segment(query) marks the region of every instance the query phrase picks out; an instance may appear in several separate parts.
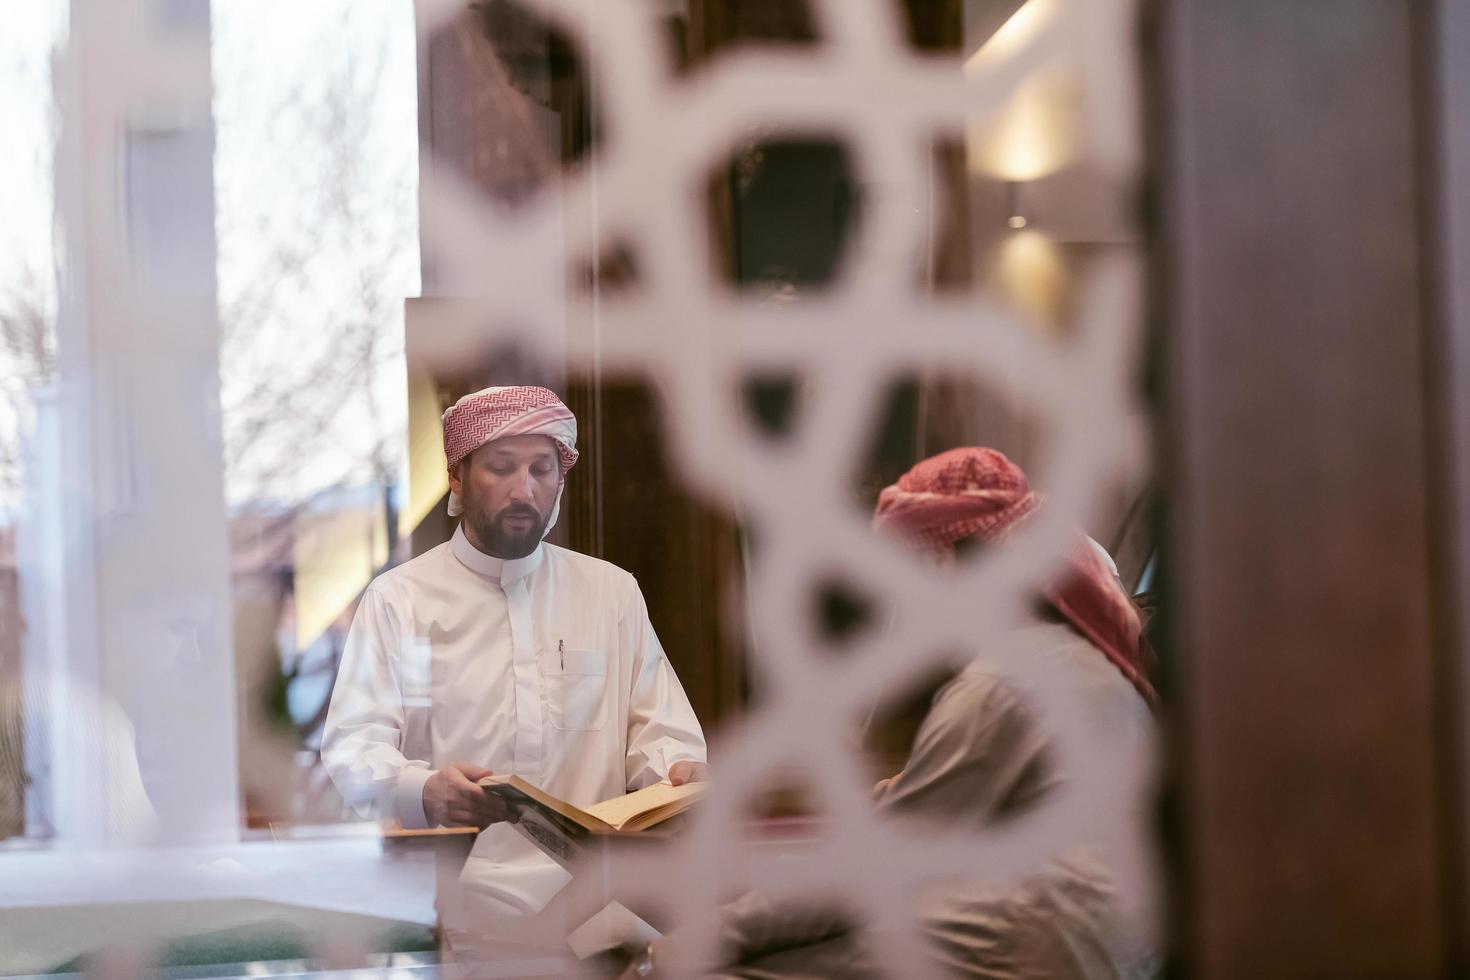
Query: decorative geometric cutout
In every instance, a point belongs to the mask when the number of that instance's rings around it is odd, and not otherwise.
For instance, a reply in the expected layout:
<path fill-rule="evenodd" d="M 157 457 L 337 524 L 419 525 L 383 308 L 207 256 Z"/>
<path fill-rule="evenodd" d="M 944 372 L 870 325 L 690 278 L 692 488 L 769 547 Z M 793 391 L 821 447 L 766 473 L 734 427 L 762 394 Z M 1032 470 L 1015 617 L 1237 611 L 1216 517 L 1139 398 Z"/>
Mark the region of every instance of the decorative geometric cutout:
<path fill-rule="evenodd" d="M 599 111 L 586 56 L 578 41 L 522 0 L 488 0 L 471 6 L 431 38 L 431 67 L 447 61 L 461 66 L 454 76 L 474 80 L 465 92 L 441 92 L 432 105 L 436 158 L 450 164 L 465 180 L 495 201 L 518 208 L 595 154 L 604 137 L 604 117 Z"/>
<path fill-rule="evenodd" d="M 823 647 L 838 653 L 846 642 L 872 627 L 878 619 L 878 611 L 871 596 L 867 596 L 839 577 L 818 582 L 813 595 L 814 617 Z"/>
<path fill-rule="evenodd" d="M 967 0 L 963 3 L 934 2 L 930 0 L 891 0 L 902 12 L 908 43 L 912 49 L 925 55 L 942 55 L 952 57 L 975 51 L 1024 5 L 1028 0 Z"/>
<path fill-rule="evenodd" d="M 733 285 L 779 301 L 791 295 L 831 283 L 855 223 L 858 192 L 848 153 L 837 140 L 781 138 L 756 141 L 745 146 L 709 178 L 711 236 L 721 260 L 722 276 Z M 732 250 L 727 246 L 733 237 L 739 245 Z"/>
<path fill-rule="evenodd" d="M 746 419 L 755 430 L 770 439 L 776 439 L 786 435 L 793 429 L 800 398 L 798 382 L 794 376 L 787 374 L 761 374 L 747 379 L 742 386 L 742 398 Z"/>
<path fill-rule="evenodd" d="M 738 50 L 756 48 L 780 50 L 813 46 L 818 40 L 817 28 L 806 0 L 687 0 L 682 11 L 670 11 L 664 22 L 676 70 L 681 76 L 697 73 L 716 60 Z"/>
<path fill-rule="evenodd" d="M 640 273 L 636 252 L 628 242 L 615 242 L 598 253 L 595 261 L 586 260 L 574 267 L 570 287 L 576 293 L 584 296 L 599 295 L 604 298 L 624 298 L 638 289 Z"/>

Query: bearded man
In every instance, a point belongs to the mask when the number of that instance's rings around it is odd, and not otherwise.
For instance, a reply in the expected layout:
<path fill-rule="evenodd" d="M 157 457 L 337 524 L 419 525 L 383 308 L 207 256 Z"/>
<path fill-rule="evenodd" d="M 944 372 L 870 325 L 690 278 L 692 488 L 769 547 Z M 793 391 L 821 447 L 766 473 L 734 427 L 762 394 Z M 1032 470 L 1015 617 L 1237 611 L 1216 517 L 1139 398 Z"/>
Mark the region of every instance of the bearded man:
<path fill-rule="evenodd" d="M 361 815 L 396 819 L 403 827 L 482 826 L 463 876 L 500 914 L 535 913 L 565 884 L 568 874 L 504 822 L 476 782 L 489 774 L 515 774 L 580 807 L 667 779 L 676 784 L 705 777 L 706 746 L 699 722 L 656 636 L 636 579 L 612 564 L 543 542 L 556 520 L 567 474 L 577 460 L 575 416 L 545 387 L 489 387 L 459 400 L 442 417 L 450 489 L 449 514 L 463 518 L 450 541 L 380 575 L 367 587 L 353 621 L 325 725 L 321 757 L 343 798 Z"/>
<path fill-rule="evenodd" d="M 956 876 L 919 891 L 915 922 L 936 975 L 995 980 L 1124 980 L 1155 975 L 1157 957 L 1152 940 L 1153 894 L 1123 895 L 1115 886 L 1106 855 L 1073 848 L 1017 882 L 964 880 L 962 855 L 956 855 Z M 902 833 L 989 827 L 1024 818 L 1065 782 L 1053 735 L 1026 688 L 1000 674 L 985 656 L 977 656 L 958 669 L 932 699 L 901 771 L 873 787 L 877 811 Z M 1062 570 L 1041 588 L 1033 609 L 994 642 L 1048 665 L 1049 683 L 1067 687 L 1089 731 L 1094 758 L 1139 758 L 1153 739 L 1153 662 L 1137 612 L 1101 549 L 1079 534 Z M 923 460 L 880 495 L 873 526 L 929 556 L 939 568 L 953 569 L 965 552 L 999 546 L 1044 505 L 1022 470 L 997 450 L 969 446 Z M 720 909 L 717 925 L 721 964 L 702 980 L 793 980 L 815 977 L 872 978 L 880 976 L 872 946 L 882 938 L 855 930 L 848 910 L 754 890 Z M 665 975 L 660 964 L 676 961 L 680 945 L 676 934 L 649 946 L 625 973 L 625 980 Z"/>

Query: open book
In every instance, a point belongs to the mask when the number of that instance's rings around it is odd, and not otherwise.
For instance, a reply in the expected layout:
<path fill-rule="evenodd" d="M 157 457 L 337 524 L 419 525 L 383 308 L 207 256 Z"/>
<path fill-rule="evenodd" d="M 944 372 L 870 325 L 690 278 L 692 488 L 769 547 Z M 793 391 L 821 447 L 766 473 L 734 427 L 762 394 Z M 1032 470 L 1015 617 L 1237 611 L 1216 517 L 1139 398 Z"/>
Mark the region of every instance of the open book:
<path fill-rule="evenodd" d="M 495 795 L 503 801 L 515 826 L 538 847 L 563 864 L 569 863 L 593 836 L 631 834 L 647 830 L 687 811 L 707 791 L 708 783 L 689 783 L 676 787 L 663 782 L 583 808 L 559 799 L 518 776 L 489 776 L 478 783 L 487 794 Z"/>

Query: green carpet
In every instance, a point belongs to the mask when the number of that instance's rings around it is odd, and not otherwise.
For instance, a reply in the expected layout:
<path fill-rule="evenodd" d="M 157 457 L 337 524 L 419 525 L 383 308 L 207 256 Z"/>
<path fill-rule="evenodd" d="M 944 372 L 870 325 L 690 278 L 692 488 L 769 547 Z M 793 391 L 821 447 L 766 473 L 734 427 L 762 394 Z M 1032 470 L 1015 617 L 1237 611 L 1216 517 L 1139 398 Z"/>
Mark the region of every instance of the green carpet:
<path fill-rule="evenodd" d="M 262 961 L 311 959 L 322 955 L 316 937 L 327 935 L 350 936 L 363 951 L 373 953 L 434 951 L 436 947 L 431 928 L 411 922 L 255 900 L 217 900 L 186 903 L 131 903 L 0 910 L 0 975 L 85 971 L 99 950 L 122 945 L 151 947 L 155 966 L 169 968 Z"/>

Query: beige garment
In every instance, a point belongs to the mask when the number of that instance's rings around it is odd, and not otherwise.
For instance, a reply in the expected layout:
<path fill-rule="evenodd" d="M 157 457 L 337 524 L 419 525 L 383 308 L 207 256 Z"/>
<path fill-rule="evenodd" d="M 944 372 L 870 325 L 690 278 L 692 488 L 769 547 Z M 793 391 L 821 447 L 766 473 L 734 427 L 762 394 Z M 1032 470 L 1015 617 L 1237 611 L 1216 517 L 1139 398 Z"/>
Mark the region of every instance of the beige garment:
<path fill-rule="evenodd" d="M 1147 977 L 1154 965 L 1137 908 L 1121 909 L 1102 865 L 1080 854 L 1057 861 L 1019 885 L 1003 888 L 979 881 L 932 889 L 920 899 L 919 926 L 936 961 L 955 976 L 1005 979 Z M 880 797 L 878 809 L 900 820 L 918 819 L 933 825 L 987 824 L 1003 818 L 1024 819 L 1025 811 L 1063 778 L 1054 768 L 1049 738 L 1020 695 L 978 660 L 939 690 L 919 730 L 901 778 Z M 756 892 L 724 908 L 720 938 L 729 964 L 711 976 L 757 980 L 790 980 L 801 977 L 862 977 L 879 975 L 867 944 L 882 942 L 881 935 L 851 931 L 839 914 L 773 903 Z M 1036 622 L 1009 637 L 1028 656 L 1054 658 L 1085 704 L 1136 733 L 1152 731 L 1151 712 L 1131 684 L 1088 642 L 1062 623 Z M 1139 742 L 1122 737 L 1120 746 Z"/>

